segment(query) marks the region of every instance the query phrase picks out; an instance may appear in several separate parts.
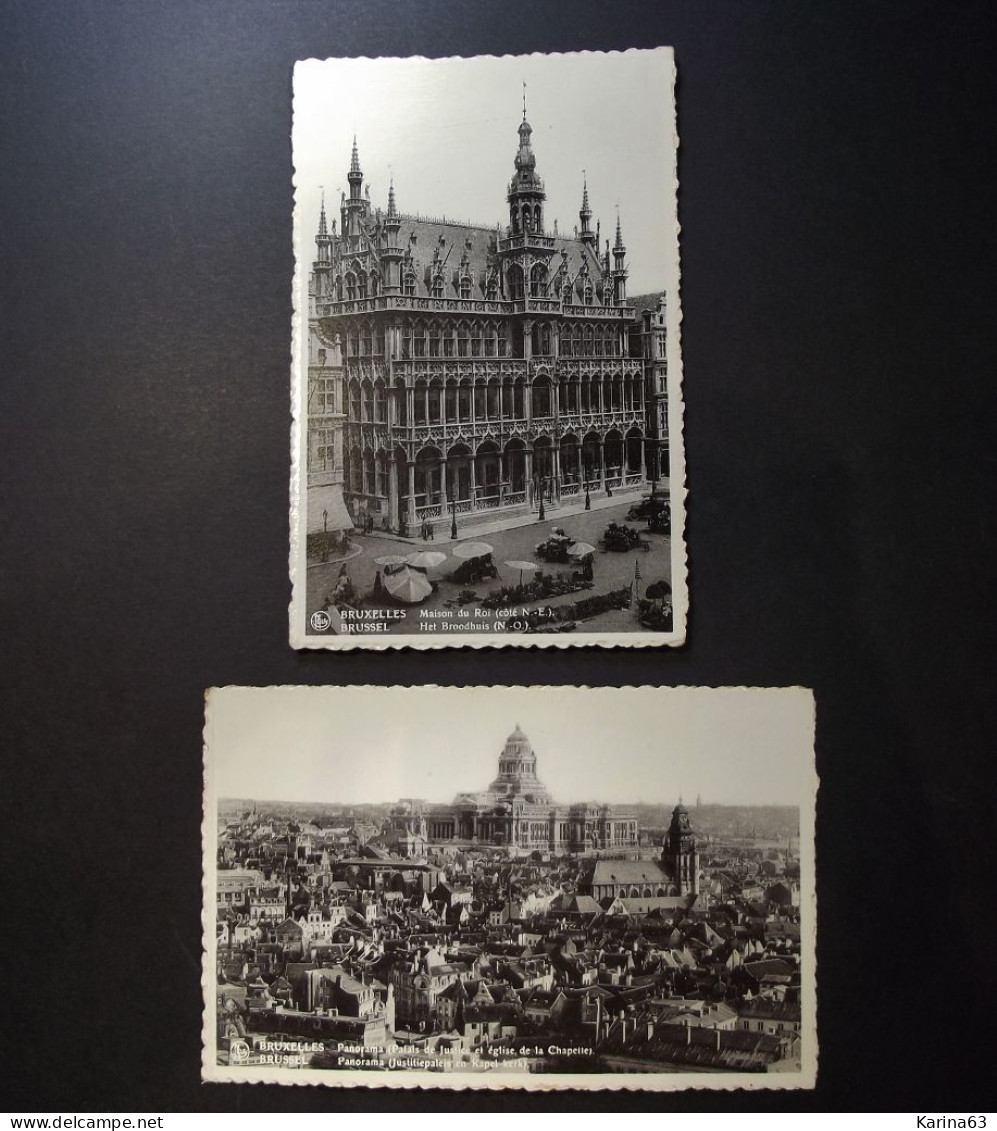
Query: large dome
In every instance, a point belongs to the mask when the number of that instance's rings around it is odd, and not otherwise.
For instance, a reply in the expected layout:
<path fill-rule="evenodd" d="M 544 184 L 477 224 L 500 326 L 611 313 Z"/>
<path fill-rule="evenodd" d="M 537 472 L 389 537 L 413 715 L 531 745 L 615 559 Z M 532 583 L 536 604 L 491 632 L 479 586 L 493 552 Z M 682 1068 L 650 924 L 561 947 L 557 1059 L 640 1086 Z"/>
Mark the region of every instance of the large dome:
<path fill-rule="evenodd" d="M 537 758 L 528 737 L 517 723 L 513 731 L 508 737 L 499 758 L 499 774 L 490 787 L 490 791 L 509 797 L 516 796 L 529 796 L 539 800 L 549 800 L 550 796 L 545 786 L 537 776 Z"/>

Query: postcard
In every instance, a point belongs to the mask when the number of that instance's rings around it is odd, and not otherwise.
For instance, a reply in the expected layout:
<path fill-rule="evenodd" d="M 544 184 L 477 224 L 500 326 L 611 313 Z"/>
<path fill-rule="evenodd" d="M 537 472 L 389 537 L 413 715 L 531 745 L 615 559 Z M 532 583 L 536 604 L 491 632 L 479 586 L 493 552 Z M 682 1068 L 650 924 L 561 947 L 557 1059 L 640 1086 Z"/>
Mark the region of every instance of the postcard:
<path fill-rule="evenodd" d="M 291 644 L 307 648 L 678 645 L 684 641 L 688 599 L 685 550 L 674 60 L 670 48 L 660 50 L 511 57 L 307 60 L 295 67 L 293 130 L 295 263 L 292 385 Z"/>
<path fill-rule="evenodd" d="M 814 699 L 806 688 L 227 687 L 207 693 L 203 846 L 204 999 L 203 1070 L 204 1080 L 375 1087 L 652 1089 L 813 1087 L 816 1071 Z"/>

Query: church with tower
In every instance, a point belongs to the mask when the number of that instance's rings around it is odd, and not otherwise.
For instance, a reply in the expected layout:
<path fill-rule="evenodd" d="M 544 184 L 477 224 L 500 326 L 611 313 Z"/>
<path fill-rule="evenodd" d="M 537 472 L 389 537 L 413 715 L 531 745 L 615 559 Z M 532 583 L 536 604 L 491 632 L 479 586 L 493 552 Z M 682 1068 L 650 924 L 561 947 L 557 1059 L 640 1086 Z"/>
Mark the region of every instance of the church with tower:
<path fill-rule="evenodd" d="M 668 449 L 665 293 L 627 298 L 627 251 L 618 215 L 612 245 L 594 218 L 584 177 L 577 225 L 571 233 L 552 230 L 545 214 L 546 193 L 524 108 L 510 182 L 506 186 L 507 223 L 479 226 L 404 212 L 391 182 L 384 209 L 373 206 L 355 138 L 337 221 L 321 204 L 308 297 L 308 533 L 348 528 L 362 510 L 380 527 L 403 534 L 416 532 L 424 522 L 459 520 L 462 527 L 538 510 L 542 501 L 548 513 L 591 492 L 638 494 L 650 480 L 667 487 Z"/>

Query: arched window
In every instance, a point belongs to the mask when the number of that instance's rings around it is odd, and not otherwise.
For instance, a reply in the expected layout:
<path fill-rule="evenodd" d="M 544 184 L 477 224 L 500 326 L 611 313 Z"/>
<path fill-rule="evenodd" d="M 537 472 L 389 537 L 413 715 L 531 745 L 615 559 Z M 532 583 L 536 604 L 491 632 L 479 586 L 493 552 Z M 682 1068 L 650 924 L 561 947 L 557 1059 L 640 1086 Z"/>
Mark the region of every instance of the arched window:
<path fill-rule="evenodd" d="M 441 350 L 441 333 L 439 325 L 435 323 L 431 323 L 429 329 L 429 347 L 428 352 L 429 356 L 434 357 L 440 356 Z"/>
<path fill-rule="evenodd" d="M 583 294 L 584 305 L 593 305 L 593 289 L 592 284 L 587 282 L 584 287 Z"/>
<path fill-rule="evenodd" d="M 432 283 L 432 297 L 437 298 L 442 298 L 444 290 L 444 282 L 442 272 L 438 272 L 433 276 Z"/>
<path fill-rule="evenodd" d="M 537 204 L 534 209 L 534 228 L 536 232 L 542 232 L 542 217 L 541 206 Z"/>
<path fill-rule="evenodd" d="M 341 276 L 337 276 L 335 283 L 335 291 L 337 300 L 342 302 L 343 296 L 343 280 Z"/>
<path fill-rule="evenodd" d="M 460 280 L 460 297 L 463 299 L 471 299 L 471 280 L 469 276 L 463 275 Z"/>
<path fill-rule="evenodd" d="M 476 322 L 472 325 L 470 342 L 471 352 L 471 356 L 478 357 L 483 355 L 484 341 L 483 329 L 480 322 Z"/>
<path fill-rule="evenodd" d="M 525 297 L 523 269 L 519 266 L 515 264 L 510 266 L 508 275 L 509 287 L 509 298 L 514 301 L 521 300 Z"/>
<path fill-rule="evenodd" d="M 368 291 L 367 276 L 363 271 L 359 271 L 357 278 L 357 293 L 359 298 L 363 298 L 367 297 Z"/>
<path fill-rule="evenodd" d="M 458 336 L 457 340 L 458 346 L 458 356 L 465 357 L 469 356 L 471 351 L 470 341 L 471 342 L 469 325 L 465 322 L 461 322 L 458 327 Z"/>
<path fill-rule="evenodd" d="M 547 291 L 547 272 L 546 265 L 539 263 L 532 267 L 530 278 L 530 289 L 531 297 L 542 297 L 546 295 Z"/>
<path fill-rule="evenodd" d="M 404 294 L 407 296 L 414 296 L 416 292 L 416 280 L 414 274 L 407 272 L 404 278 Z"/>
<path fill-rule="evenodd" d="M 346 296 L 349 301 L 356 298 L 356 279 L 352 273 L 347 273 L 345 277 L 346 291 Z"/>
<path fill-rule="evenodd" d="M 492 301 L 496 300 L 498 297 L 498 279 L 496 274 L 492 273 L 489 277 L 487 283 L 487 298 Z"/>

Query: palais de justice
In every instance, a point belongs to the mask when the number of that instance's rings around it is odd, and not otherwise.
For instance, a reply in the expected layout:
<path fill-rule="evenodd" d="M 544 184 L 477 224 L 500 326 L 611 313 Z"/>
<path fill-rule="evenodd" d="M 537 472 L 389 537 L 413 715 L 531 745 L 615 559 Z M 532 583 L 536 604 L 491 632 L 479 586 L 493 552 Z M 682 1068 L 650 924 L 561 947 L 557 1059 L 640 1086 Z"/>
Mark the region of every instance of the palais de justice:
<path fill-rule="evenodd" d="M 601 857 L 592 881 L 595 898 L 624 894 L 681 895 L 698 893 L 699 857 L 687 810 L 681 804 L 675 808 L 660 860 L 639 861 L 639 829 L 634 810 L 618 806 L 586 803 L 565 805 L 556 803 L 537 774 L 537 756 L 527 736 L 517 724 L 499 755 L 498 774 L 485 791 L 458 793 L 449 806 L 403 802 L 390 817 L 394 847 L 405 856 L 423 856 L 430 850 L 453 847 L 503 847 L 511 856 L 526 856 L 533 852 Z"/>
<path fill-rule="evenodd" d="M 573 232 L 550 230 L 545 215 L 546 196 L 524 111 L 511 181 L 507 186 L 508 224 L 488 227 L 399 212 L 392 181 L 385 211 L 372 206 L 355 141 L 337 223 L 321 206 L 308 299 L 308 533 L 347 529 L 362 509 L 382 528 L 411 533 L 424 521 L 459 515 L 462 526 L 530 513 L 544 500 L 548 511 L 597 490 L 636 494 L 650 481 L 668 486 L 666 295 L 660 292 L 627 300 L 627 252 L 618 215 L 612 249 L 593 220 L 587 185 L 580 176 L 581 205 Z"/>

